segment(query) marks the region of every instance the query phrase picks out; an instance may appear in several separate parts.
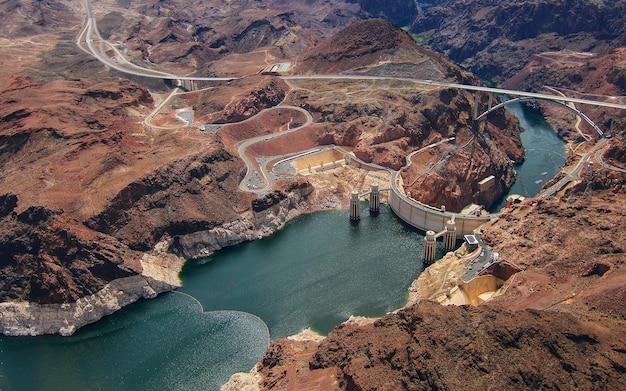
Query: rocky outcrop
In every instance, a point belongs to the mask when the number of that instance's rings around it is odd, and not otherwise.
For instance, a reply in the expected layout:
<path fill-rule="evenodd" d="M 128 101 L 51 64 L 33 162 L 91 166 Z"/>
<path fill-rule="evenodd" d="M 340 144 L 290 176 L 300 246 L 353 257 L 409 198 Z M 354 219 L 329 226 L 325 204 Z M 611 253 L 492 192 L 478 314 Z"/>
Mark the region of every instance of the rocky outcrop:
<path fill-rule="evenodd" d="M 68 218 L 63 211 L 55 211 L 42 207 L 29 207 L 19 214 L 15 210 L 19 202 L 18 197 L 13 194 L 0 195 L 1 214 L 0 225 L 2 232 L 0 241 L 0 332 L 7 335 L 36 335 L 54 333 L 70 335 L 78 328 L 98 320 L 141 298 L 153 298 L 159 293 L 171 290 L 178 284 L 171 278 L 156 279 L 142 274 L 143 266 L 138 259 L 142 256 L 111 238 L 88 231 L 79 223 Z"/>
<path fill-rule="evenodd" d="M 554 51 L 539 54 L 532 57 L 523 69 L 508 80 L 502 85 L 506 88 L 517 89 L 536 92 L 550 92 L 559 91 L 567 96 L 595 99 L 599 96 L 616 97 L 626 96 L 626 47 L 619 47 L 606 54 L 588 53 L 577 53 L 570 50 Z M 578 106 L 600 129 L 612 135 L 623 133 L 626 123 L 625 116 L 611 109 L 586 105 Z M 585 141 L 578 133 L 576 129 L 576 122 L 568 112 L 554 105 L 543 104 L 538 107 L 562 137 L 580 142 Z M 596 132 L 589 126 L 583 123 L 580 127 L 586 134 L 592 135 Z M 552 86 L 550 90 L 547 86 Z"/>
<path fill-rule="evenodd" d="M 309 365 L 312 375 L 317 370 L 335 369 L 338 373 L 336 389 L 419 389 L 540 388 L 593 388 L 598 381 L 610 388 L 621 388 L 626 384 L 622 375 L 625 363 L 623 349 L 625 335 L 612 333 L 608 327 L 591 327 L 568 314 L 544 313 L 533 311 L 509 312 L 491 308 L 443 307 L 433 303 L 424 302 L 381 319 L 371 325 L 359 326 L 349 324 L 337 328 L 320 344 Z M 267 362 L 267 367 L 271 367 L 272 362 Z M 602 369 L 596 366 L 600 361 Z"/>
<path fill-rule="evenodd" d="M 104 211 L 88 220 L 85 225 L 95 230 L 114 236 L 135 250 L 148 251 L 166 235 L 170 237 L 215 228 L 226 222 L 235 221 L 248 207 L 241 205 L 238 190 L 237 173 L 241 170 L 238 161 L 224 150 L 212 150 L 197 156 L 192 156 L 161 167 L 150 174 L 128 185 L 118 193 Z"/>
<path fill-rule="evenodd" d="M 0 303 L 0 334 L 16 336 L 32 336 L 44 334 L 59 334 L 66 336 L 73 334 L 78 328 L 97 321 L 129 304 L 141 299 L 155 298 L 160 293 L 171 290 L 175 287 L 139 274 L 113 280 L 94 294 L 84 296 L 74 302 L 67 303 L 43 304 L 27 301 L 10 301 Z"/>
<path fill-rule="evenodd" d="M 201 230 L 188 234 L 175 236 L 170 247 L 170 251 L 187 259 L 207 256 L 215 251 L 269 235 L 283 227 L 285 223 L 307 210 L 307 198 L 314 190 L 308 183 L 304 182 L 300 185 L 291 186 L 283 192 L 278 190 L 264 197 L 253 201 L 253 211 L 242 214 L 240 218 L 209 230 Z"/>
<path fill-rule="evenodd" d="M 264 109 L 276 106 L 285 98 L 286 92 L 286 85 L 281 81 L 274 79 L 262 79 L 256 87 L 245 95 L 236 100 L 225 108 L 221 118 L 216 122 L 225 123 L 229 123 L 241 121 L 251 117 L 258 113 Z"/>
<path fill-rule="evenodd" d="M 402 41 L 407 39 L 409 35 L 401 34 L 387 21 L 379 19 L 356 22 L 352 24 L 322 43 L 302 54 L 298 66 L 299 68 L 315 74 L 324 73 L 332 74 L 356 68 L 363 64 L 375 64 L 380 60 L 384 53 L 397 51 L 401 46 Z"/>
<path fill-rule="evenodd" d="M 523 269 L 509 280 L 497 296 L 477 307 L 442 306 L 427 300 L 435 292 L 441 292 L 442 281 L 465 271 L 463 255 L 448 254 L 446 262 L 432 264 L 412 286 L 421 299 L 396 313 L 387 315 L 370 325 L 347 323 L 339 326 L 320 343 L 302 343 L 284 338 L 274 342 L 256 369 L 262 376 L 259 388 L 269 390 L 290 388 L 320 390 L 391 389 L 477 389 L 494 387 L 508 389 L 548 387 L 593 389 L 600 383 L 610 388 L 622 389 L 626 386 L 623 375 L 626 365 L 624 323 L 626 316 L 624 310 L 626 271 L 623 258 L 623 225 L 624 217 L 623 174 L 592 174 L 588 181 L 595 183 L 593 196 L 582 196 L 589 183 L 584 181 L 566 193 L 567 202 L 528 200 L 503 212 L 501 218 L 484 229 L 482 237 L 506 260 Z"/>
<path fill-rule="evenodd" d="M 128 50 L 135 56 L 143 60 L 163 65 L 172 64 L 196 68 L 204 75 L 211 66 L 210 62 L 237 53 L 249 53 L 261 47 L 275 46 L 287 52 L 300 51 L 301 40 L 308 40 L 307 34 L 294 22 L 294 14 L 274 8 L 269 8 L 263 3 L 244 1 L 230 1 L 226 3 L 210 4 L 199 0 L 185 1 L 175 0 L 162 2 L 145 2 L 134 6 L 139 17 L 131 17 L 124 26 L 108 25 L 111 29 L 110 33 L 121 35 Z"/>
<path fill-rule="evenodd" d="M 413 22 L 410 31 L 420 36 L 434 49 L 481 76 L 505 80 L 519 71 L 534 54 L 564 49 L 583 51 L 605 52 L 623 42 L 625 32 L 621 21 L 626 5 L 623 1 L 601 1 L 592 3 L 582 0 L 559 2 L 546 0 L 520 1 L 465 0 L 461 1 L 441 1 L 431 7 L 425 8 Z"/>
<path fill-rule="evenodd" d="M 253 240 L 259 238 L 254 226 L 252 213 L 248 212 L 238 219 L 208 230 L 201 230 L 187 234 L 175 236 L 169 250 L 187 259 L 197 258 L 210 255 L 214 252 L 223 248 L 233 246 L 243 242 Z"/>
<path fill-rule="evenodd" d="M 435 129 L 448 129 L 448 133 L 440 134 L 443 139 L 454 135 L 455 139 L 436 148 L 414 156 L 414 163 L 422 163 L 408 168 L 403 174 L 405 192 L 410 192 L 412 198 L 429 205 L 444 205 L 447 210 L 458 212 L 465 206 L 471 203 L 482 205 L 488 208 L 505 194 L 512 185 L 517 177 L 512 163 L 522 163 L 525 157 L 520 137 L 521 131 L 517 122 L 509 113 L 502 111 L 495 113 L 484 123 L 476 124 L 464 113 L 471 110 L 467 95 L 454 92 L 448 106 L 434 100 L 425 112 L 426 128 L 431 127 L 430 137 L 435 134 Z M 493 183 L 489 190 L 481 192 L 479 181 L 494 175 Z M 432 161 L 429 167 L 423 167 L 424 161 Z"/>
<path fill-rule="evenodd" d="M 4 216 L 0 221 L 2 232 L 0 239 L 0 297 L 1 301 L 27 301 L 40 304 L 69 303 L 95 293 L 114 280 L 134 275 L 141 270 L 138 262 L 130 261 L 139 255 L 110 238 L 95 235 L 84 230 L 78 222 L 67 218 L 63 212 L 32 206 L 20 213 L 14 211 L 18 201 L 14 194 L 3 195 Z M 7 204 L 12 207 L 10 213 Z"/>
<path fill-rule="evenodd" d="M 266 208 L 255 214 L 256 225 L 260 236 L 266 236 L 283 227 L 285 223 L 302 213 L 308 211 L 307 200 L 314 190 L 312 186 L 306 181 L 289 185 L 283 196 L 279 197 L 279 201 L 274 203 L 271 207 Z"/>
<path fill-rule="evenodd" d="M 302 99 L 297 93 L 292 97 L 294 105 L 303 105 L 316 116 L 317 122 L 332 123 L 318 131 L 319 143 L 353 146 L 352 152 L 361 160 L 398 170 L 406 164 L 406 158 L 409 153 L 443 140 L 450 140 L 437 148 L 421 153 L 415 159 L 413 169 L 403 172 L 405 191 L 418 201 L 437 206 L 443 205 L 451 211 L 459 211 L 469 203 L 478 203 L 488 207 L 508 190 L 516 178 L 513 163 L 522 163 L 524 156 L 517 119 L 505 111 L 494 113 L 485 122 L 477 123 L 470 118 L 475 99 L 471 94 L 454 89 L 426 89 L 422 91 L 417 87 L 407 95 L 394 90 L 382 92 L 372 91 L 360 100 L 357 94 L 347 94 L 340 90 L 325 98 Z M 376 74 L 386 61 L 401 63 L 408 68 L 425 63 L 434 63 L 437 72 L 423 78 L 460 83 L 478 84 L 478 79 L 463 71 L 438 55 L 417 45 L 409 35 L 384 20 L 375 19 L 355 23 L 302 55 L 296 69 L 303 72 L 359 72 Z M 494 175 L 494 183 L 489 192 L 479 192 L 479 181 Z M 486 107 L 488 97 L 477 103 Z M 418 72 L 411 77 L 421 77 Z"/>

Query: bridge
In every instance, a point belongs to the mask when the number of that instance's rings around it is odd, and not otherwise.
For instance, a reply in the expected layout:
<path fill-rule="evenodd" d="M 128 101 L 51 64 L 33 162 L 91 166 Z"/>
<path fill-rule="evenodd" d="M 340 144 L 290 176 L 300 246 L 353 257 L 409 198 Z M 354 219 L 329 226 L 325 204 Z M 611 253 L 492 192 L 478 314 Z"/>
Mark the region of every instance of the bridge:
<path fill-rule="evenodd" d="M 477 116 L 479 97 L 478 90 L 475 95 L 475 101 L 473 109 L 473 118 L 475 121 L 479 121 L 484 118 L 489 114 L 498 109 L 510 104 L 531 101 L 542 101 L 557 105 L 575 114 L 587 123 L 601 136 L 605 133 L 590 119 L 590 118 L 581 111 L 561 101 L 550 98 L 524 96 L 506 100 L 492 107 L 493 95 L 489 93 L 489 101 L 487 110 L 481 114 Z"/>
<path fill-rule="evenodd" d="M 140 67 L 126 60 L 122 54 L 117 50 L 116 46 L 103 39 L 97 27 L 97 22 L 92 10 L 90 0 L 85 0 L 87 16 L 83 27 L 78 36 L 76 43 L 83 50 L 94 57 L 105 65 L 115 70 L 126 74 L 169 81 L 190 90 L 196 88 L 195 82 L 202 81 L 230 81 L 238 79 L 237 77 L 214 77 L 182 76 Z M 392 80 L 424 85 L 429 85 L 437 87 L 458 89 L 475 92 L 474 118 L 478 120 L 483 118 L 490 112 L 502 106 L 489 107 L 487 111 L 479 116 L 477 112 L 479 93 L 488 93 L 491 101 L 494 95 L 503 95 L 530 100 L 540 100 L 552 102 L 584 104 L 588 105 L 625 110 L 626 106 L 623 102 L 624 97 L 603 97 L 607 99 L 617 100 L 618 103 L 569 97 L 561 95 L 544 94 L 489 87 L 469 85 L 422 79 L 384 76 L 338 74 L 336 75 L 288 75 L 274 76 L 286 80 L 325 80 L 341 79 L 348 80 Z M 103 45 L 115 54 L 113 59 L 102 49 Z M 514 102 L 506 101 L 503 105 L 510 104 Z M 573 112 L 578 115 L 583 113 L 579 111 Z M 598 131 L 597 126 L 591 125 Z M 94 43 L 98 42 L 98 48 Z M 87 47 L 83 47 L 83 42 Z"/>

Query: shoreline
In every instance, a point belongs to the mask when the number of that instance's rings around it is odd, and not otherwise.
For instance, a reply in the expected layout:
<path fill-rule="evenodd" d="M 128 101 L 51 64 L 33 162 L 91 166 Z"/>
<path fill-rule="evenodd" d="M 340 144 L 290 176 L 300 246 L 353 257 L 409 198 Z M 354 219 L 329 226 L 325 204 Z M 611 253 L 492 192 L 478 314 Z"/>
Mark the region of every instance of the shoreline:
<path fill-rule="evenodd" d="M 197 231 L 184 237 L 193 243 L 185 251 L 187 258 L 169 251 L 174 239 L 168 238 L 156 244 L 152 251 L 144 253 L 141 258 L 142 272 L 132 276 L 112 280 L 99 291 L 70 303 L 41 304 L 25 301 L 6 302 L 0 303 L 0 333 L 7 336 L 37 336 L 51 334 L 70 336 L 83 326 L 94 323 L 124 307 L 141 299 L 152 299 L 160 294 L 173 291 L 182 285 L 179 276 L 184 265 L 188 260 L 206 256 L 223 248 L 268 236 L 280 229 L 289 221 L 308 211 L 302 207 L 302 197 L 296 193 L 290 193 L 287 197 L 276 205 L 254 215 L 250 212 L 244 213 L 239 219 L 207 231 Z M 257 220 L 257 227 L 252 223 Z"/>
<path fill-rule="evenodd" d="M 348 188 L 337 191 L 339 182 L 351 183 L 350 179 L 359 178 L 357 186 L 361 189 L 370 187 L 372 183 L 380 182 L 379 171 L 356 169 L 346 165 L 341 173 L 329 172 L 335 179 L 327 184 L 329 171 L 318 175 L 307 175 L 310 185 L 305 189 L 296 190 L 286 194 L 285 198 L 261 211 L 256 212 L 250 211 L 242 213 L 239 218 L 207 231 L 199 231 L 173 238 L 167 238 L 156 244 L 152 250 L 143 254 L 140 260 L 142 272 L 134 276 L 112 280 L 100 291 L 71 303 L 53 304 L 43 305 L 24 301 L 0 303 L 0 332 L 5 335 L 14 336 L 34 336 L 48 334 L 72 335 L 79 328 L 95 322 L 140 299 L 154 298 L 161 293 L 172 291 L 181 286 L 179 274 L 187 261 L 207 256 L 221 249 L 268 236 L 284 227 L 286 223 L 303 214 L 333 209 L 345 209 L 347 201 L 345 194 L 353 190 Z M 381 201 L 389 203 L 388 197 L 384 197 Z M 311 198 L 313 191 L 316 195 Z"/>
<path fill-rule="evenodd" d="M 415 280 L 411 284 L 407 290 L 408 292 L 406 303 L 402 306 L 389 313 L 395 313 L 406 308 L 417 304 L 422 300 L 429 300 L 432 294 L 431 290 L 418 288 L 416 287 L 438 285 L 445 284 L 448 273 L 441 274 L 441 269 L 448 269 L 458 264 L 467 254 L 462 243 L 457 250 L 446 253 L 443 257 L 425 268 Z M 262 364 L 262 359 L 248 372 L 238 372 L 233 374 L 227 383 L 223 384 L 220 391 L 235 391 L 239 390 L 256 391 L 262 390 L 259 385 L 262 378 L 258 370 Z M 300 332 L 286 337 L 279 338 L 279 340 L 286 340 L 290 343 L 301 344 L 305 346 L 303 349 L 314 345 L 318 345 L 328 337 L 321 334 L 308 327 Z M 361 326 L 371 324 L 383 318 L 385 315 L 378 317 L 364 317 L 351 315 L 350 318 L 336 326 L 351 324 L 355 324 Z M 456 254 L 458 250 L 464 253 L 459 259 Z"/>

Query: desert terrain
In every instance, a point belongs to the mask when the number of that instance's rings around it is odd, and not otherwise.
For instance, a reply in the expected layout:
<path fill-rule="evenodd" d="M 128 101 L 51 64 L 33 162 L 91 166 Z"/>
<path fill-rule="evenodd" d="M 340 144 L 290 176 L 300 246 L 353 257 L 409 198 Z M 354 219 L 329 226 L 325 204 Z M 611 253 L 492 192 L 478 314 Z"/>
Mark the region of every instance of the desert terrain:
<path fill-rule="evenodd" d="M 296 215 L 331 208 L 346 208 L 350 193 L 381 179 L 353 166 L 311 175 L 288 174 L 253 182 L 252 173 L 263 173 L 266 156 L 276 160 L 322 146 L 339 146 L 363 162 L 398 171 L 410 153 L 450 137 L 456 140 L 418 155 L 401 177 L 413 199 L 457 212 L 470 202 L 489 204 L 505 193 L 515 180 L 514 165 L 525 159 L 517 120 L 505 111 L 496 112 L 480 123 L 473 121 L 471 111 L 476 98 L 472 93 L 425 83 L 415 85 L 389 80 L 288 79 L 277 76 L 340 74 L 376 75 L 478 85 L 481 79 L 444 57 L 514 90 L 553 91 L 572 97 L 622 100 L 626 94 L 623 32 L 606 13 L 607 1 L 586 7 L 579 1 L 569 11 L 589 18 L 573 20 L 562 8 L 556 8 L 566 24 L 539 23 L 547 2 L 537 1 L 533 12 L 471 1 L 473 27 L 458 22 L 451 28 L 456 12 L 446 0 L 419 11 L 413 2 L 400 2 L 389 9 L 369 1 L 343 2 L 205 1 L 106 1 L 91 4 L 100 36 L 89 32 L 86 3 L 57 0 L 38 2 L 26 0 L 0 3 L 0 42 L 5 52 L 0 75 L 0 326 L 4 334 L 70 333 L 140 298 L 150 298 L 179 286 L 178 273 L 186 260 L 270 234 Z M 609 137 L 603 139 L 564 108 L 535 103 L 568 143 L 568 161 L 555 183 L 588 153 L 589 163 L 581 175 L 547 199 L 528 199 L 505 210 L 497 221 L 484 227 L 482 239 L 518 271 L 503 280 L 498 294 L 478 306 L 444 306 L 431 302 L 444 285 L 459 286 L 464 263 L 452 252 L 416 282 L 424 287 L 407 307 L 380 319 L 342 324 L 325 338 L 279 339 L 255 369 L 254 386 L 263 389 L 448 389 L 473 388 L 623 389 L 626 364 L 626 284 L 624 244 L 626 166 L 623 109 L 584 108 Z M 208 78 L 187 84 L 175 78 L 148 77 L 119 70 L 117 66 L 164 74 Z M 496 181 L 490 199 L 476 199 L 476 182 L 492 174 Z M 509 19 L 510 32 L 489 28 L 495 15 Z M 500 36 L 489 45 L 475 43 L 482 28 Z M 274 64 L 289 64 L 285 73 L 267 72 Z M 89 296 L 91 311 L 79 306 Z M 92 43 L 107 61 L 95 57 Z M 415 38 L 433 49 L 416 45 Z M 405 27 L 411 35 L 385 19 Z"/>

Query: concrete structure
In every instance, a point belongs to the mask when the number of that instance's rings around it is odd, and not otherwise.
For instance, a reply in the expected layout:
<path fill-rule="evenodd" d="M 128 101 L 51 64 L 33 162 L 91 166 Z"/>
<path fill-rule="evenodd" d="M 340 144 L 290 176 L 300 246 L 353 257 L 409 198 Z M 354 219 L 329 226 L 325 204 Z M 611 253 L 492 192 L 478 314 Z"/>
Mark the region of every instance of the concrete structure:
<path fill-rule="evenodd" d="M 189 92 L 197 90 L 196 80 L 184 79 L 177 79 L 175 83 L 178 87 L 185 91 Z"/>
<path fill-rule="evenodd" d="M 372 184 L 370 192 L 369 207 L 370 212 L 377 213 L 379 212 L 380 206 L 380 199 L 379 188 L 377 184 Z"/>
<path fill-rule="evenodd" d="M 474 230 L 492 219 L 497 218 L 498 214 L 472 215 L 458 213 L 446 212 L 444 208 L 435 208 L 414 200 L 405 194 L 400 183 L 400 171 L 395 171 L 370 163 L 366 163 L 348 153 L 344 157 L 347 164 L 367 169 L 380 170 L 386 170 L 392 172 L 391 188 L 379 189 L 377 185 L 373 185 L 371 192 L 360 194 L 357 198 L 370 194 L 370 210 L 379 205 L 379 197 L 372 197 L 372 193 L 377 193 L 381 191 L 390 191 L 389 204 L 393 212 L 401 219 L 410 225 L 423 231 L 433 231 L 434 239 L 445 234 L 444 245 L 447 251 L 454 250 L 457 236 L 472 234 Z M 353 192 L 350 205 L 350 220 L 358 220 L 359 211 L 353 210 L 355 204 L 358 209 L 358 201 L 352 201 L 355 196 Z"/>
<path fill-rule="evenodd" d="M 350 220 L 359 220 L 360 212 L 360 208 L 359 201 L 360 197 L 363 197 L 369 195 L 369 211 L 373 213 L 378 213 L 380 208 L 380 191 L 385 191 L 391 189 L 379 189 L 378 184 L 372 184 L 371 188 L 369 192 L 361 193 L 354 192 L 351 194 L 350 205 Z"/>
<path fill-rule="evenodd" d="M 484 118 L 490 113 L 502 107 L 515 103 L 531 101 L 542 101 L 556 105 L 557 105 L 570 111 L 590 125 L 601 137 L 604 133 L 589 117 L 572 105 L 569 105 L 567 100 L 563 101 L 558 100 L 551 96 L 546 97 L 544 96 L 537 96 L 539 94 L 532 94 L 536 96 L 523 96 L 505 101 L 495 106 L 491 107 L 491 98 L 487 110 L 480 115 L 477 116 L 478 108 L 478 91 L 476 91 L 476 96 L 473 111 L 473 118 L 475 121 L 479 121 Z"/>
<path fill-rule="evenodd" d="M 424 243 L 424 263 L 430 264 L 435 260 L 436 248 L 436 235 L 434 231 L 430 230 L 426 232 Z"/>
<path fill-rule="evenodd" d="M 479 243 L 475 235 L 464 235 L 464 239 L 467 245 L 468 249 L 468 251 L 472 251 L 476 249 L 478 247 Z"/>
<path fill-rule="evenodd" d="M 446 212 L 411 199 L 394 187 L 392 187 L 389 202 L 391 208 L 397 216 L 412 226 L 424 231 L 432 230 L 438 232 L 445 230 L 447 220 L 448 221 L 454 218 L 457 234 L 464 235 L 471 234 L 474 230 L 498 215 L 490 214 L 479 216 L 465 215 L 457 213 Z"/>
<path fill-rule="evenodd" d="M 457 236 L 456 231 L 456 226 L 455 222 L 453 218 L 446 223 L 446 228 L 444 232 L 444 248 L 448 251 L 454 250 L 456 246 L 456 240 Z"/>
<path fill-rule="evenodd" d="M 441 305 L 468 305 L 477 306 L 486 301 L 498 293 L 499 289 L 503 286 L 504 281 L 492 275 L 486 275 L 484 276 L 480 276 L 467 283 L 462 283 L 454 287 L 445 295 L 440 296 L 437 300 Z"/>
<path fill-rule="evenodd" d="M 358 192 L 354 192 L 351 194 L 350 205 L 350 220 L 353 221 L 358 221 L 360 218 L 360 211 L 359 196 Z"/>
<path fill-rule="evenodd" d="M 494 190 L 495 184 L 495 176 L 491 175 L 487 177 L 478 182 L 479 188 L 479 192 L 482 193 L 492 192 Z"/>
<path fill-rule="evenodd" d="M 446 222 L 445 229 L 437 233 L 431 230 L 427 231 L 426 234 L 424 248 L 424 262 L 429 263 L 435 260 L 436 244 L 437 237 L 443 236 L 444 247 L 446 251 L 453 251 L 456 247 L 456 239 L 457 237 L 455 220 L 453 218 Z"/>

